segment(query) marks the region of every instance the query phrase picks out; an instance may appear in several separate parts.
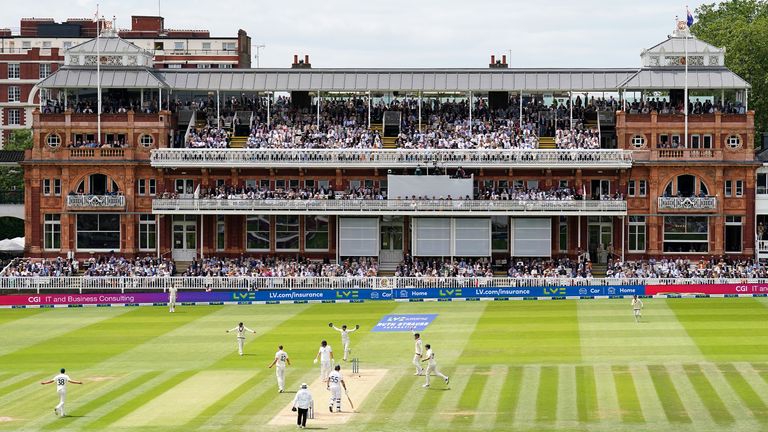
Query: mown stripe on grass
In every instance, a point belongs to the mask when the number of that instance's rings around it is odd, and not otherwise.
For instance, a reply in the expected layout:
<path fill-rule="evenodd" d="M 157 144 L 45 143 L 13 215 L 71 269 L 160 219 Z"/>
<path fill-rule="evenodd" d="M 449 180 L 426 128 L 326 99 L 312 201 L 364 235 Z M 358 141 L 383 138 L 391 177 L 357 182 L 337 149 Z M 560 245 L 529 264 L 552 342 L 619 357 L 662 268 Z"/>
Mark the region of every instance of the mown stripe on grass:
<path fill-rule="evenodd" d="M 612 369 L 616 391 L 621 412 L 622 421 L 625 423 L 642 423 L 645 421 L 637 394 L 633 377 L 627 365 L 614 365 Z"/>
<path fill-rule="evenodd" d="M 543 366 L 540 371 L 539 384 L 536 403 L 536 420 L 539 422 L 554 422 L 557 416 L 559 371 L 557 367 L 553 366 Z"/>
<path fill-rule="evenodd" d="M 0 330 L 3 330 L 2 327 L 4 324 L 37 315 L 43 312 L 48 312 L 51 310 L 40 308 L 36 308 L 34 309 L 16 309 L 4 310 L 0 315 Z"/>
<path fill-rule="evenodd" d="M 595 380 L 595 375 L 593 366 L 584 366 L 575 366 L 576 392 L 576 398 L 577 418 L 582 423 L 592 422 L 598 419 L 598 411 L 597 392 Z"/>
<path fill-rule="evenodd" d="M 657 394 L 668 421 L 672 423 L 691 423 L 691 419 L 688 415 L 677 391 L 672 381 L 666 368 L 662 365 L 649 365 L 648 369 Z"/>
<path fill-rule="evenodd" d="M 255 375 L 247 380 L 214 403 L 209 406 L 188 422 L 183 429 L 193 430 L 206 422 L 243 395 L 248 391 L 256 388 L 265 377 L 265 371 L 260 371 Z"/>
<path fill-rule="evenodd" d="M 713 420 L 719 425 L 727 425 L 734 423 L 734 418 L 728 410 L 712 384 L 704 373 L 700 365 L 696 364 L 685 364 L 683 369 L 699 398 L 705 406 Z"/>
<path fill-rule="evenodd" d="M 126 416 L 145 404 L 150 403 L 153 399 L 169 390 L 184 381 L 198 372 L 194 370 L 180 372 L 161 382 L 153 386 L 146 391 L 127 401 L 110 412 L 104 415 L 85 427 L 89 429 L 97 429 L 104 430 L 108 426 Z"/>
<path fill-rule="evenodd" d="M 33 385 L 47 377 L 47 375 L 37 374 L 30 376 L 28 374 L 24 374 L 24 378 L 18 380 L 4 386 L 0 388 L 0 401 L 2 401 L 5 397 L 10 395 L 14 392 L 25 387 Z M 39 383 L 36 387 L 40 387 Z"/>
<path fill-rule="evenodd" d="M 632 373 L 639 402 L 647 425 L 652 425 L 667 424 L 667 419 L 660 401 L 657 396 L 655 388 L 649 372 L 645 365 L 632 365 L 629 370 Z"/>
<path fill-rule="evenodd" d="M 507 368 L 506 375 L 499 397 L 498 407 L 496 411 L 495 428 L 500 429 L 511 428 L 512 424 L 515 420 L 515 414 L 519 400 L 523 371 L 523 367 L 519 366 L 511 366 Z"/>
<path fill-rule="evenodd" d="M 489 377 L 482 392 L 479 402 L 479 406 L 484 413 L 476 416 L 472 425 L 472 429 L 481 430 L 492 430 L 499 408 L 499 402 L 501 395 L 502 387 L 506 379 L 506 367 L 502 365 L 495 365 L 490 367 Z"/>
<path fill-rule="evenodd" d="M 270 406 L 274 404 L 279 404 L 281 409 L 284 405 L 277 396 L 278 394 L 273 386 L 271 385 L 261 387 L 232 418 L 227 424 L 233 430 L 250 430 L 267 423 L 268 419 L 263 419 L 262 414 L 269 414 L 269 419 L 278 412 Z M 316 409 L 322 409 L 326 407 L 327 395 L 313 395 Z M 306 382 L 312 385 L 310 377 L 317 377 L 316 371 L 312 370 L 307 372 L 300 378 L 301 382 Z"/>
<path fill-rule="evenodd" d="M 733 417 L 736 423 L 741 425 L 745 422 L 753 422 L 756 420 L 752 418 L 752 412 L 745 406 L 741 402 L 738 396 L 733 390 L 716 364 L 708 362 L 700 364 L 701 369 L 714 388 L 726 408 Z M 751 429 L 758 429 L 756 423 Z M 747 430 L 750 428 L 744 428 Z"/>
<path fill-rule="evenodd" d="M 401 418 L 402 411 L 397 410 L 401 404 L 415 403 L 412 393 L 414 386 L 414 381 L 423 379 L 420 377 L 416 377 L 408 373 L 403 373 L 396 382 L 392 389 L 388 392 L 379 405 L 372 421 L 375 424 L 385 424 L 391 421 L 396 421 Z"/>
<path fill-rule="evenodd" d="M 594 366 L 595 377 L 598 405 L 599 421 L 611 424 L 619 423 L 621 421 L 619 404 L 614 381 L 614 376 L 609 365 L 599 364 Z"/>
<path fill-rule="evenodd" d="M 558 400 L 556 415 L 558 429 L 577 426 L 578 422 L 577 406 L 577 397 L 575 373 L 575 366 L 571 365 L 559 365 L 559 371 L 557 396 Z"/>
<path fill-rule="evenodd" d="M 734 365 L 730 363 L 719 364 L 718 368 L 730 386 L 745 406 L 751 411 L 753 418 L 764 423 L 768 420 L 768 408 L 762 399 L 745 378 L 737 369 Z"/>
<path fill-rule="evenodd" d="M 451 427 L 464 430 L 473 422 L 475 418 L 482 415 L 486 415 L 484 412 L 480 414 L 478 412 L 479 404 L 491 372 L 488 366 L 483 368 L 478 368 L 470 372 L 469 378 L 467 384 L 461 392 L 459 400 L 451 424 Z M 454 390 L 459 391 L 455 386 Z M 486 409 L 483 407 L 482 412 Z"/>
<path fill-rule="evenodd" d="M 79 413 L 92 413 L 99 408 L 107 404 L 112 402 L 117 398 L 151 380 L 160 375 L 161 371 L 151 371 L 142 374 L 130 380 L 125 382 L 114 388 L 82 405 L 78 406 L 72 413 L 76 415 Z M 79 419 L 78 415 L 61 419 L 44 425 L 41 430 L 59 429 Z"/>
<path fill-rule="evenodd" d="M 537 397 L 540 378 L 540 367 L 535 365 L 528 365 L 523 367 L 523 371 L 521 381 L 521 387 L 525 390 L 520 392 L 514 417 L 514 423 L 515 429 L 527 428 L 534 425 L 535 421 Z"/>
<path fill-rule="evenodd" d="M 767 385 L 768 383 L 768 363 L 751 363 L 751 366 L 762 379 Z"/>

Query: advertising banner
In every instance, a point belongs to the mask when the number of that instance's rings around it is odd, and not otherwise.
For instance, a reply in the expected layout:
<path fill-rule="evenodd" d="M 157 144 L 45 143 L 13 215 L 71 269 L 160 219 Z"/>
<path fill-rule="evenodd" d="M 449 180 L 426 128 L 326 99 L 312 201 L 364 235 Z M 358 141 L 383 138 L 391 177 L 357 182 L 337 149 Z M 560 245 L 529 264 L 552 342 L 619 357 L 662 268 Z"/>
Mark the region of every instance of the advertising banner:
<path fill-rule="evenodd" d="M 397 332 L 412 331 L 417 332 L 424 331 L 429 324 L 437 317 L 437 314 L 389 314 L 391 315 L 386 315 L 370 330 L 373 332 Z"/>
<path fill-rule="evenodd" d="M 669 294 L 699 294 L 718 295 L 737 294 L 768 294 L 768 285 L 762 284 L 745 283 L 743 284 L 705 284 L 699 285 L 646 285 L 645 289 L 646 295 Z"/>
<path fill-rule="evenodd" d="M 452 288 L 405 288 L 393 289 L 393 298 L 398 299 L 433 299 L 478 298 L 521 297 L 554 297 L 599 296 L 645 295 L 644 285 L 618 285 L 616 286 L 561 286 L 539 287 L 474 287 Z"/>

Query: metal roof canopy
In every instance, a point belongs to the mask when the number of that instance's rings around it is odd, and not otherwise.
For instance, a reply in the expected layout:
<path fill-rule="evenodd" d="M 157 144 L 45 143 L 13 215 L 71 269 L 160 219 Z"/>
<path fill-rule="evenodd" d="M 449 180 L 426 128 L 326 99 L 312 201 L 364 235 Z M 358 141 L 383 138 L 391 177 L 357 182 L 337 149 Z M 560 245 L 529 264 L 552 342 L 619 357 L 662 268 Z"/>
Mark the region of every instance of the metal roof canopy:
<path fill-rule="evenodd" d="M 636 69 L 438 69 L 251 69 L 245 70 L 210 71 L 164 71 L 160 73 L 169 86 L 178 91 L 331 91 L 346 92 L 391 91 L 451 92 L 462 91 L 568 91 L 615 91 L 620 83 L 637 73 Z"/>
<path fill-rule="evenodd" d="M 657 90 L 680 89 L 685 88 L 685 67 L 671 67 L 669 68 L 647 68 L 639 71 L 620 84 L 620 88 L 624 90 Z M 706 89 L 748 89 L 752 86 L 735 73 L 724 67 L 715 68 L 707 67 L 688 68 L 688 88 L 693 90 Z"/>
<path fill-rule="evenodd" d="M 101 72 L 101 88 L 147 89 L 168 88 L 167 84 L 152 70 L 147 68 L 108 68 L 102 67 Z M 39 82 L 38 87 L 52 89 L 60 89 L 97 88 L 97 74 L 95 68 L 79 68 L 65 67 Z"/>

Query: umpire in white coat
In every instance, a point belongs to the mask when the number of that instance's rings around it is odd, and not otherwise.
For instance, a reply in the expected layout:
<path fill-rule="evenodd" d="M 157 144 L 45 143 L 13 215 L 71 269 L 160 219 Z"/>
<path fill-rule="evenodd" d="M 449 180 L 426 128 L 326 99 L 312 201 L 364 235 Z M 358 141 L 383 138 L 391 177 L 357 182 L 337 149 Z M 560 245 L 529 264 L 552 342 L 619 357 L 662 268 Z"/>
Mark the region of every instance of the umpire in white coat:
<path fill-rule="evenodd" d="M 305 428 L 309 410 L 313 403 L 313 399 L 306 383 L 302 383 L 300 388 L 296 394 L 293 403 L 292 411 L 297 411 L 297 428 Z"/>

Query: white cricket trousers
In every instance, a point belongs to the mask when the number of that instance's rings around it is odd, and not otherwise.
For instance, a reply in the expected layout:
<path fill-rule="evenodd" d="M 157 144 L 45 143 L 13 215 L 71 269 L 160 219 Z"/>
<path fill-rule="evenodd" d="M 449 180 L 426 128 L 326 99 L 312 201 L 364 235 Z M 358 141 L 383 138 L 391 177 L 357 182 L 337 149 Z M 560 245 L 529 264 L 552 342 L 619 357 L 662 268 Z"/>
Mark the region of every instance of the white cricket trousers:
<path fill-rule="evenodd" d="M 66 394 L 66 390 L 62 389 L 57 391 L 58 394 L 60 399 L 58 404 L 55 408 L 59 413 L 59 415 L 64 416 L 65 416 L 64 406 L 65 402 Z"/>
<path fill-rule="evenodd" d="M 284 391 L 285 387 L 285 367 L 277 366 L 276 369 L 276 375 L 278 387 L 280 391 Z"/>
<path fill-rule="evenodd" d="M 344 353 L 343 360 L 346 361 L 347 361 L 348 357 L 348 355 L 351 351 L 351 348 L 350 341 L 347 341 L 343 343 Z"/>
<path fill-rule="evenodd" d="M 337 412 L 341 411 L 341 386 L 332 386 L 329 388 L 330 392 L 329 407 L 333 408 L 334 404 L 335 404 Z"/>
<path fill-rule="evenodd" d="M 238 337 L 237 340 L 238 349 L 239 355 L 243 356 L 243 350 L 245 337 Z"/>
<path fill-rule="evenodd" d="M 448 378 L 448 377 L 440 372 L 438 368 L 437 364 L 429 364 L 427 367 L 425 375 L 426 380 L 426 384 L 429 385 L 430 383 L 430 376 L 433 371 L 435 375 L 440 377 L 444 380 Z"/>
<path fill-rule="evenodd" d="M 641 309 L 633 309 L 634 313 L 634 315 L 636 319 L 641 317 Z"/>
<path fill-rule="evenodd" d="M 332 363 L 329 361 L 321 361 L 321 366 L 320 379 L 325 382 L 328 378 L 332 370 Z"/>
<path fill-rule="evenodd" d="M 421 356 L 418 354 L 414 354 L 413 360 L 412 362 L 413 364 L 416 368 L 416 373 L 420 375 L 421 374 L 423 373 L 423 369 L 421 365 Z"/>

